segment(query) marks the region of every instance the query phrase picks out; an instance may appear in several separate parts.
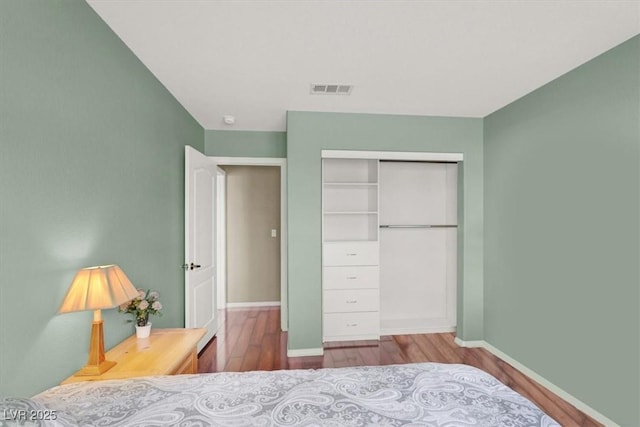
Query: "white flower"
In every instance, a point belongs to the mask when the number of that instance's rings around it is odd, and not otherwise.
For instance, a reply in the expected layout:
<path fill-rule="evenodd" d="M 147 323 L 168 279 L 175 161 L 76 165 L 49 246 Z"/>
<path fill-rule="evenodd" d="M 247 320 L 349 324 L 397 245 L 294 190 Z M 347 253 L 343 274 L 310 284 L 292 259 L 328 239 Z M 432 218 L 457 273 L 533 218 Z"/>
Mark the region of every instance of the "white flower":
<path fill-rule="evenodd" d="M 135 299 L 142 300 L 144 299 L 146 295 L 146 291 L 145 291 L 142 289 L 138 289 L 139 294 L 137 298 Z"/>
<path fill-rule="evenodd" d="M 139 305 L 139 309 L 142 310 L 146 310 L 149 306 L 149 305 L 148 301 L 144 300 L 142 300 Z"/>
<path fill-rule="evenodd" d="M 156 302 L 153 302 L 151 307 L 155 310 L 158 311 L 162 309 L 162 304 L 158 301 L 154 301 Z"/>
<path fill-rule="evenodd" d="M 126 311 L 129 305 L 129 302 L 126 302 L 124 303 L 119 306 L 119 310 L 122 311 Z"/>
<path fill-rule="evenodd" d="M 158 292 L 154 291 L 153 291 L 149 293 L 149 299 L 154 300 L 158 300 L 160 296 Z"/>

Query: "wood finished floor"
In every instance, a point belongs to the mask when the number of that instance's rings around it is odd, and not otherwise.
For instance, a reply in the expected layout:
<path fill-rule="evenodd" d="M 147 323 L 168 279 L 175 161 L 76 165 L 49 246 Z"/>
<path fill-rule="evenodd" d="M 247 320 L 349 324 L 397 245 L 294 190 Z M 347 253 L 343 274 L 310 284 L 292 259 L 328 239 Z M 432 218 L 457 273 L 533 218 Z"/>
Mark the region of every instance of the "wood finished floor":
<path fill-rule="evenodd" d="M 422 362 L 459 363 L 470 365 L 486 371 L 508 386 L 526 397 L 565 427 L 579 426 L 587 427 L 603 426 L 505 362 L 487 351 L 479 348 L 462 348 L 454 344 L 454 333 L 383 336 L 379 341 L 334 343 L 325 345 L 324 356 L 291 358 L 286 357 L 287 334 L 280 331 L 280 309 L 264 308 L 227 310 L 224 314 L 223 324 L 215 339 L 206 346 L 199 356 L 199 373 L 211 372 L 294 369 L 310 369 L 367 365 L 380 365 Z"/>

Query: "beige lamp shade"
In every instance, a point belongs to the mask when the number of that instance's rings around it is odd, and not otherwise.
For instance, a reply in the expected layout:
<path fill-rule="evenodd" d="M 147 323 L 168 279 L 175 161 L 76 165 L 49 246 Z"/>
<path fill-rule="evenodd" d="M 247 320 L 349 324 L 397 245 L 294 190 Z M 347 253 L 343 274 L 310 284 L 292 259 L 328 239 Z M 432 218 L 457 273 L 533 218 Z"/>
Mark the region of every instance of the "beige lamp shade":
<path fill-rule="evenodd" d="M 75 276 L 60 308 L 58 312 L 63 313 L 87 310 L 94 310 L 112 308 L 120 305 L 137 297 L 139 293 L 118 265 L 106 265 L 86 268 L 79 270 Z"/>

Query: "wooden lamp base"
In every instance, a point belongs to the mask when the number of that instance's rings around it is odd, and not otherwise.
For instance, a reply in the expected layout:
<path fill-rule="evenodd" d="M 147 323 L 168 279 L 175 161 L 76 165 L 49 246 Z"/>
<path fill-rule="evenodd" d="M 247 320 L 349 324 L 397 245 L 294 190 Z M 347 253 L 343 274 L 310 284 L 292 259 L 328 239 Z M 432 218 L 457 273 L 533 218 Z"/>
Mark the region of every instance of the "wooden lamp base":
<path fill-rule="evenodd" d="M 74 375 L 76 376 L 91 376 L 100 375 L 107 371 L 117 364 L 115 362 L 105 360 L 103 323 L 100 310 L 94 310 L 94 319 L 92 324 L 88 362 L 86 366 L 85 366 Z"/>
<path fill-rule="evenodd" d="M 97 365 L 87 365 L 80 369 L 74 376 L 95 376 L 100 375 L 107 371 L 117 364 L 116 362 L 110 361 L 104 361 Z"/>

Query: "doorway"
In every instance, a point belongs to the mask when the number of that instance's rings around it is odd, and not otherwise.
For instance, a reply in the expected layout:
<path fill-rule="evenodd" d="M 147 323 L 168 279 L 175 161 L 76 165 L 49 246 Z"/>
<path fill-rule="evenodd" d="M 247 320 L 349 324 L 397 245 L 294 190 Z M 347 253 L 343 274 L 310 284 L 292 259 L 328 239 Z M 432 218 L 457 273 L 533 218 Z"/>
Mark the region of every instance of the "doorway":
<path fill-rule="evenodd" d="M 226 233 L 228 237 L 226 245 L 226 308 L 241 308 L 273 306 L 280 306 L 280 170 L 273 166 L 235 166 L 221 166 L 226 176 Z"/>
<path fill-rule="evenodd" d="M 279 305 L 281 315 L 280 326 L 283 331 L 287 331 L 287 259 L 286 238 L 287 234 L 286 211 L 286 159 L 274 158 L 233 158 L 209 157 L 217 167 L 216 239 L 217 293 L 217 309 Z"/>

